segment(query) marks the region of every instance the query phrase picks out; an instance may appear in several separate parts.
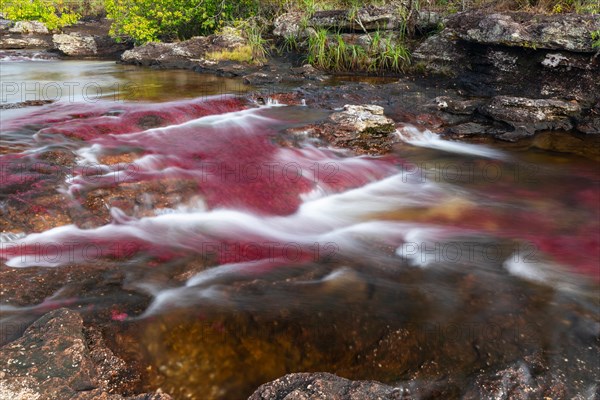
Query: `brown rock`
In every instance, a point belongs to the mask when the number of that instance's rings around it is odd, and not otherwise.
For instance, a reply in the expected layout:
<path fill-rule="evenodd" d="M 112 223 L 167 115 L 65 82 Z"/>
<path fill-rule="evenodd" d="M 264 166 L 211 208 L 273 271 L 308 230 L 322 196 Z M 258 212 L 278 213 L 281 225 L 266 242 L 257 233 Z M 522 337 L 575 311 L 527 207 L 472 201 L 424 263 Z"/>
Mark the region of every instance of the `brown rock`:
<path fill-rule="evenodd" d="M 374 105 L 345 105 L 342 111 L 331 114 L 328 120 L 323 124 L 316 126 L 313 132 L 313 135 L 323 139 L 329 143 L 336 147 L 349 148 L 360 154 L 382 154 L 390 151 L 392 143 L 396 141 L 394 134 L 396 129 L 394 121 L 387 117 L 383 113 L 383 107 Z"/>
<path fill-rule="evenodd" d="M 297 373 L 287 375 L 272 382 L 267 383 L 261 386 L 250 396 L 248 400 L 351 400 L 402 399 L 407 394 L 403 388 L 396 388 L 374 381 L 353 381 L 327 373 Z"/>
<path fill-rule="evenodd" d="M 113 392 L 135 383 L 137 377 L 126 368 L 124 361 L 115 356 L 104 344 L 99 332 L 92 330 L 85 330 L 81 316 L 77 313 L 66 309 L 58 309 L 44 315 L 30 326 L 20 338 L 3 346 L 0 350 L 0 399 L 42 400 L 49 399 L 92 400 L 125 400 L 123 396 Z M 130 397 L 129 400 L 170 400 L 170 396 L 158 392 Z"/>

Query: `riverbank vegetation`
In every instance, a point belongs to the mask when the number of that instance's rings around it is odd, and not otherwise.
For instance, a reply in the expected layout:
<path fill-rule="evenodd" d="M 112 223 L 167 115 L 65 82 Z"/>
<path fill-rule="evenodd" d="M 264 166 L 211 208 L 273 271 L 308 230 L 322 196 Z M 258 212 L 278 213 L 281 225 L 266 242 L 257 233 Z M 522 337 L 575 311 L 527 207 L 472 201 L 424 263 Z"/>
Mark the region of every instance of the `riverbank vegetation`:
<path fill-rule="evenodd" d="M 45 23 L 49 29 L 56 29 L 76 22 L 80 19 L 106 16 L 113 21 L 113 34 L 118 35 L 129 35 L 139 43 L 158 40 L 182 40 L 193 36 L 215 32 L 224 26 L 257 16 L 269 21 L 286 12 L 301 11 L 309 16 L 318 11 L 338 9 L 356 10 L 360 7 L 370 5 L 396 5 L 401 13 L 414 10 L 425 9 L 443 13 L 454 13 L 475 8 L 498 11 L 527 11 L 552 14 L 573 12 L 577 13 L 600 14 L 600 2 L 596 0 L 365 0 L 166 0 L 0 0 L 0 10 L 5 18 L 13 20 L 38 20 Z"/>
<path fill-rule="evenodd" d="M 226 28 L 233 27 L 245 37 L 248 44 L 237 49 L 214 53 L 209 56 L 215 60 L 229 60 L 259 64 L 264 63 L 272 50 L 277 49 L 280 54 L 299 51 L 305 54 L 307 62 L 318 68 L 334 72 L 362 71 L 367 72 L 402 72 L 410 65 L 409 42 L 414 34 L 415 21 L 420 10 L 429 10 L 443 15 L 475 8 L 490 11 L 528 11 L 550 14 L 573 12 L 577 13 L 600 14 L 600 2 L 596 0 L 369 0 L 365 2 L 358 0 L 99 0 L 0 0 L 2 15 L 11 20 L 40 20 L 51 30 L 58 30 L 83 18 L 108 17 L 112 22 L 110 34 L 117 38 L 130 37 L 137 45 L 152 41 L 175 41 L 222 31 Z M 347 18 L 366 39 L 358 45 L 338 30 L 309 26 L 311 18 L 317 11 L 347 9 Z M 366 5 L 389 6 L 396 11 L 400 24 L 391 31 L 376 31 L 364 29 L 358 10 Z M 290 35 L 275 43 L 267 40 L 264 34 L 278 16 L 293 11 L 303 14 L 302 27 L 308 34 L 301 36 Z M 592 38 L 595 47 L 600 47 L 600 33 L 595 31 Z"/>

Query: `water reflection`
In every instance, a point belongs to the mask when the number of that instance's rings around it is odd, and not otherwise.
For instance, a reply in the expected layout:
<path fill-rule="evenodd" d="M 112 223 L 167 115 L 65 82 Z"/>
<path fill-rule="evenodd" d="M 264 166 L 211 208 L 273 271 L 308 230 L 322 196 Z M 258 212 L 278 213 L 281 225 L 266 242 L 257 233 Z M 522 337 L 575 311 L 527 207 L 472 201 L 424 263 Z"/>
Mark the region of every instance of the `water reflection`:
<path fill-rule="evenodd" d="M 217 77 L 213 75 L 205 75 L 185 70 L 161 70 L 116 64 L 110 61 L 69 61 L 49 60 L 44 62 L 2 62 L 0 77 L 2 81 L 1 103 L 13 103 L 34 100 L 50 100 L 64 102 L 83 102 L 94 103 L 100 100 L 117 101 L 161 101 L 219 94 L 245 93 L 253 87 L 244 84 L 238 79 Z M 4 117 L 16 115 L 10 110 Z"/>

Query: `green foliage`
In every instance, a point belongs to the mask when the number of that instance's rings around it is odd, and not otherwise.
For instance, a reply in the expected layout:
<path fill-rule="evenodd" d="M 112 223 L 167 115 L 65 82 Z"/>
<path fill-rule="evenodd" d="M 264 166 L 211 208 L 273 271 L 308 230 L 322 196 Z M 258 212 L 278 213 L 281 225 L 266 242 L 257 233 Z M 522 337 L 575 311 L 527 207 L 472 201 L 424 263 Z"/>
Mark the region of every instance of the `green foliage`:
<path fill-rule="evenodd" d="M 72 9 L 73 3 L 60 0 L 0 0 L 0 9 L 7 19 L 14 20 L 36 20 L 44 23 L 49 30 L 54 30 L 62 28 L 64 26 L 73 24 L 77 22 L 81 16 Z"/>
<path fill-rule="evenodd" d="M 299 40 L 296 36 L 292 35 L 283 38 L 283 40 L 280 45 L 278 50 L 280 54 L 284 53 L 285 52 L 294 52 L 299 50 Z"/>
<path fill-rule="evenodd" d="M 506 10 L 521 11 L 528 11 L 542 13 L 550 13 L 554 14 L 563 13 L 596 14 L 600 14 L 600 2 L 597 0 L 505 0 L 501 1 L 495 0 L 425 0 L 424 4 L 426 8 L 440 11 L 446 13 L 453 13 L 469 9 L 473 9 L 484 8 L 489 10 L 508 11 Z"/>
<path fill-rule="evenodd" d="M 227 22 L 249 17 L 257 12 L 258 4 L 256 0 L 225 1 L 221 0 L 106 0 L 106 9 L 108 18 L 112 19 L 111 33 L 113 36 L 126 35 L 131 37 L 138 43 L 162 40 L 185 39 L 198 35 L 211 33 L 220 28 Z"/>
<path fill-rule="evenodd" d="M 308 47 L 307 62 L 320 69 L 338 72 L 366 71 L 376 73 L 387 72 L 403 72 L 410 62 L 410 53 L 401 41 L 390 36 L 383 37 L 378 30 L 371 35 L 370 43 L 367 48 L 356 44 L 349 44 L 345 42 L 343 36 L 339 33 L 330 36 L 327 30 L 321 29 L 308 38 Z"/>
<path fill-rule="evenodd" d="M 595 48 L 599 48 L 600 51 L 600 30 L 596 30 L 591 32 L 592 43 L 592 47 Z"/>
<path fill-rule="evenodd" d="M 266 62 L 270 53 L 267 40 L 263 36 L 266 24 L 266 21 L 259 20 L 258 18 L 253 18 L 248 20 L 237 23 L 237 28 L 243 32 L 243 35 L 246 39 L 251 50 L 252 57 L 252 61 L 257 64 L 262 64 Z"/>

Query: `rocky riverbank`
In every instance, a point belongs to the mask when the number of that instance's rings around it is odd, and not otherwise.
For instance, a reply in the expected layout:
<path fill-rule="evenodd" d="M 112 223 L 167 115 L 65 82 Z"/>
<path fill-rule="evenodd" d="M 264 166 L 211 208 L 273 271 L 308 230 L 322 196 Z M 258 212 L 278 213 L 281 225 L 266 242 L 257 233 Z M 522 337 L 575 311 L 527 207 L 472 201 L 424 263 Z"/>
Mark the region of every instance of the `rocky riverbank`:
<path fill-rule="evenodd" d="M 420 32 L 431 32 L 434 27 L 445 26 L 440 31 L 414 43 L 412 72 L 395 82 L 364 87 L 355 101 L 383 106 L 394 114 L 393 105 L 415 115 L 429 114 L 431 123 L 424 126 L 456 139 L 467 139 L 473 137 L 490 137 L 506 141 L 514 141 L 533 137 L 537 132 L 554 131 L 594 134 L 600 133 L 600 51 L 592 46 L 592 32 L 600 30 L 600 16 L 566 15 L 547 16 L 522 13 L 489 14 L 481 12 L 466 12 L 443 18 L 435 14 L 423 13 L 416 28 Z M 215 62 L 203 57 L 216 47 L 228 49 L 243 45 L 243 40 L 215 36 L 171 44 L 148 44 L 123 53 L 123 62 L 166 68 L 184 68 L 230 76 L 242 76 L 246 83 L 268 87 L 270 92 L 283 90 L 285 84 L 301 85 L 295 95 L 310 105 L 316 98 L 328 95 L 332 88 L 325 86 L 317 90 L 311 81 L 326 81 L 328 77 L 309 66 L 294 66 L 276 57 L 259 67 L 229 62 Z M 273 34 L 281 40 L 292 36 L 301 40 L 319 29 L 344 31 L 344 41 L 367 47 L 371 36 L 369 30 L 382 28 L 393 33 L 399 23 L 387 9 L 361 9 L 364 23 L 360 27 L 348 21 L 345 11 L 333 12 L 318 12 L 308 20 L 308 25 L 300 29 L 301 14 L 285 14 L 275 22 Z M 301 45 L 294 60 L 301 60 L 304 49 Z M 339 105 L 318 102 L 320 106 L 336 107 Z M 397 104 L 408 98 L 411 104 Z"/>
<path fill-rule="evenodd" d="M 557 131 L 586 135 L 600 134 L 600 48 L 593 47 L 592 33 L 600 30 L 600 18 L 596 15 L 541 15 L 521 13 L 489 13 L 473 11 L 443 17 L 436 13 L 421 11 L 414 20 L 415 41 L 411 42 L 412 66 L 397 81 L 363 86 L 355 98 L 342 104 L 370 104 L 383 106 L 388 114 L 409 114 L 422 120 L 424 127 L 445 134 L 449 139 L 468 140 L 479 137 L 513 141 L 534 137 L 537 132 Z M 88 22 L 64 29 L 63 33 L 51 35 L 43 25 L 33 22 L 2 23 L 3 34 L 0 49 L 43 48 L 68 57 L 118 57 L 124 63 L 160 68 L 180 68 L 229 77 L 240 77 L 245 84 L 264 89 L 261 93 L 328 108 L 338 107 L 335 93 L 345 89 L 332 88 L 331 72 L 319 70 L 306 64 L 306 38 L 318 31 L 331 33 L 326 45 L 333 45 L 334 32 L 343 32 L 339 40 L 367 49 L 372 43 L 374 33 L 393 38 L 402 23 L 390 8 L 365 7 L 350 17 L 346 10 L 317 12 L 309 18 L 299 13 L 284 14 L 277 19 L 267 37 L 280 46 L 292 37 L 297 44 L 296 48 L 270 52 L 271 56 L 261 63 L 241 62 L 225 58 L 215 59 L 214 53 L 226 54 L 248 46 L 248 41 L 236 30 L 174 43 L 149 43 L 135 48 L 127 41 L 118 43 L 108 36 L 109 21 Z M 332 103 L 318 100 L 332 97 Z"/>
<path fill-rule="evenodd" d="M 80 22 L 74 25 L 65 27 L 59 32 L 50 32 L 45 25 L 37 21 L 11 21 L 0 19 L 0 50 L 37 50 L 56 54 L 59 56 L 77 58 L 95 58 L 118 59 L 124 51 L 133 47 L 133 43 L 127 40 L 117 41 L 109 36 L 110 22 L 105 19 Z"/>

